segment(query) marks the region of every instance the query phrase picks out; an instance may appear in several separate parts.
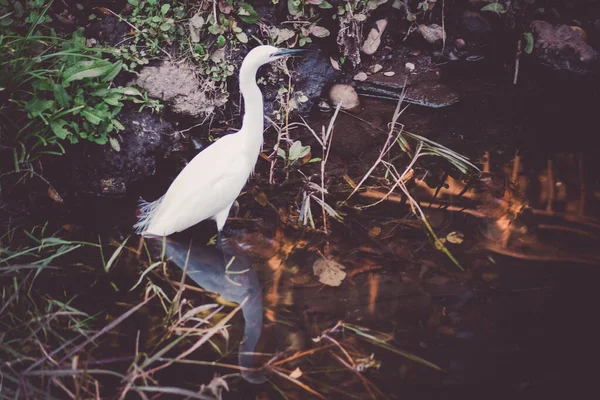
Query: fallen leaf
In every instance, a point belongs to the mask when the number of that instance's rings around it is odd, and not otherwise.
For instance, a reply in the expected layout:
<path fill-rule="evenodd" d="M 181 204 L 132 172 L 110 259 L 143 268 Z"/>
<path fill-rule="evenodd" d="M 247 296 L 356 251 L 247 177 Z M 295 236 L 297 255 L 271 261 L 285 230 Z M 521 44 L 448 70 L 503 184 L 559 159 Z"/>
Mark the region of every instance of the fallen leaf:
<path fill-rule="evenodd" d="M 265 206 L 269 203 L 268 199 L 264 191 L 260 191 L 259 193 L 255 194 L 254 198 L 257 203 L 264 207 Z"/>
<path fill-rule="evenodd" d="M 349 184 L 351 188 L 355 189 L 357 185 L 346 173 L 343 177 L 345 181 Z M 600 196 L 599 197 L 600 199 Z"/>
<path fill-rule="evenodd" d="M 298 367 L 293 371 L 291 372 L 289 376 L 294 379 L 297 379 L 301 377 L 303 373 L 299 367 Z"/>
<path fill-rule="evenodd" d="M 340 67 L 339 62 L 331 57 L 330 58 L 330 62 L 333 68 L 337 70 L 340 70 Z"/>
<path fill-rule="evenodd" d="M 371 237 L 376 237 L 380 235 L 382 230 L 381 229 L 380 227 L 376 226 L 374 226 L 369 230 L 368 235 Z"/>
<path fill-rule="evenodd" d="M 342 270 L 346 268 L 339 263 L 331 259 L 318 259 L 313 265 L 313 271 L 314 275 L 319 277 L 319 281 L 324 284 L 331 286 L 337 286 L 341 285 L 342 281 L 346 277 L 346 273 Z"/>
<path fill-rule="evenodd" d="M 49 187 L 47 192 L 49 197 L 54 201 L 57 203 L 62 204 L 64 203 L 64 201 L 60 195 L 54 188 L 50 187 Z"/>
<path fill-rule="evenodd" d="M 463 243 L 464 239 L 464 237 L 463 233 L 454 231 L 455 232 L 451 232 L 446 236 L 446 240 L 450 243 L 455 244 L 459 244 Z"/>

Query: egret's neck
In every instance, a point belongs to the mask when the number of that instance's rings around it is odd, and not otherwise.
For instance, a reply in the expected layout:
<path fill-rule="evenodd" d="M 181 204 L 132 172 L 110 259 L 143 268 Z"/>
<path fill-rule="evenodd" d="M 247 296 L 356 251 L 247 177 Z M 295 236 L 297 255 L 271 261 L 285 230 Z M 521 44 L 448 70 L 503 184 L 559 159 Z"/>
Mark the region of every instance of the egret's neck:
<path fill-rule="evenodd" d="M 256 82 L 256 76 L 257 68 L 243 63 L 240 72 L 240 90 L 244 100 L 244 112 L 242 128 L 254 145 L 258 143 L 259 150 L 262 145 L 263 141 L 264 117 L 263 96 Z"/>

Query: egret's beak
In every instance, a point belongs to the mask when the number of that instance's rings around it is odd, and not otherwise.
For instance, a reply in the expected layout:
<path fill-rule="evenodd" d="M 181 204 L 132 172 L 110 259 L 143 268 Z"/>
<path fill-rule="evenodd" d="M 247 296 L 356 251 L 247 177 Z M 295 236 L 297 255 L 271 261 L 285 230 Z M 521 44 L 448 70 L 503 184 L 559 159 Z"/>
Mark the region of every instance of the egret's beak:
<path fill-rule="evenodd" d="M 308 51 L 305 49 L 278 49 L 278 51 L 272 55 L 276 57 L 281 57 L 298 54 L 298 53 L 302 53 Z"/>

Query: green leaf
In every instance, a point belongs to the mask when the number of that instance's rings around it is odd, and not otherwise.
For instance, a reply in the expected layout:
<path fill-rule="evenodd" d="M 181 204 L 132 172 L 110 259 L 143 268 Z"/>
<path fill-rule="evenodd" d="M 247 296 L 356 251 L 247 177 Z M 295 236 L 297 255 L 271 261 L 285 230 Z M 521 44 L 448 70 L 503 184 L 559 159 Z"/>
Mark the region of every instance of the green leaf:
<path fill-rule="evenodd" d="M 62 85 L 57 84 L 53 84 L 53 91 L 55 100 L 57 101 L 61 108 L 62 107 L 66 107 L 70 104 L 71 98 Z"/>
<path fill-rule="evenodd" d="M 503 4 L 499 3 L 491 3 L 481 8 L 481 11 L 488 11 L 495 12 L 501 14 L 506 13 L 506 10 Z"/>
<path fill-rule="evenodd" d="M 137 7 L 139 4 L 138 0 L 128 0 L 128 3 L 132 5 Z"/>
<path fill-rule="evenodd" d="M 163 4 L 161 7 L 161 12 L 163 15 L 167 14 L 171 7 L 170 4 L 166 3 L 168 4 Z"/>
<path fill-rule="evenodd" d="M 121 70 L 123 66 L 123 62 L 122 61 L 118 61 L 112 65 L 112 68 L 107 71 L 106 74 L 102 80 L 104 82 L 110 82 L 118 75 Z"/>
<path fill-rule="evenodd" d="M 289 160 L 291 161 L 295 161 L 302 158 L 303 157 L 310 152 L 311 148 L 310 146 L 302 146 L 302 143 L 299 141 L 295 141 L 292 145 L 289 150 Z"/>
<path fill-rule="evenodd" d="M 288 0 L 288 10 L 291 15 L 296 16 L 301 15 L 303 10 L 302 9 L 302 1 L 300 0 Z"/>
<path fill-rule="evenodd" d="M 111 137 L 108 139 L 111 146 L 116 152 L 120 152 L 120 150 L 121 150 L 119 141 L 115 138 L 113 137 Z"/>
<path fill-rule="evenodd" d="M 142 96 L 141 92 L 137 89 L 133 87 L 120 87 L 111 89 L 110 90 L 111 93 L 118 93 L 130 96 L 135 96 L 142 97 Z"/>
<path fill-rule="evenodd" d="M 166 22 L 162 24 L 161 23 L 160 28 L 161 30 L 167 32 L 165 31 L 169 31 L 172 27 L 172 25 L 170 23 Z"/>
<path fill-rule="evenodd" d="M 118 131 L 123 131 L 125 128 L 118 120 L 114 119 L 112 119 L 111 122 L 115 127 Z"/>
<path fill-rule="evenodd" d="M 55 121 L 51 121 L 50 124 L 51 129 L 55 135 L 61 139 L 65 139 L 68 136 L 73 134 L 63 126 L 67 124 L 67 121 L 60 119 Z"/>
<path fill-rule="evenodd" d="M 54 106 L 54 100 L 43 100 L 38 98 L 34 98 L 25 105 L 25 109 L 29 112 L 34 115 L 38 115 Z"/>
<path fill-rule="evenodd" d="M 109 91 L 111 90 L 104 88 L 100 88 L 102 89 L 98 89 L 92 92 L 91 93 L 92 96 L 100 97 L 104 97 L 105 96 L 112 91 Z"/>
<path fill-rule="evenodd" d="M 95 142 L 96 144 L 103 145 L 107 143 L 108 139 L 106 136 L 102 136 L 98 137 L 95 137 L 91 138 L 91 141 Z"/>
<path fill-rule="evenodd" d="M 118 106 L 123 104 L 119 101 L 121 100 L 123 96 L 118 94 L 112 94 L 112 95 L 104 97 L 103 100 L 106 103 L 113 106 Z"/>
<path fill-rule="evenodd" d="M 525 32 L 524 35 L 525 40 L 526 44 L 525 49 L 524 48 L 525 53 L 530 54 L 532 53 L 534 46 L 534 38 L 531 32 Z"/>
<path fill-rule="evenodd" d="M 387 2 L 389 0 L 368 0 L 367 3 L 367 10 L 373 10 L 375 9 L 381 5 Z M 427 2 L 422 2 L 421 4 L 428 7 L 428 6 Z"/>
<path fill-rule="evenodd" d="M 217 39 L 217 43 L 219 47 L 223 47 L 226 43 L 226 40 L 224 36 L 223 35 L 219 35 Z"/>
<path fill-rule="evenodd" d="M 7 16 L 1 19 L 0 20 L 0 25 L 4 27 L 10 26 L 14 21 L 13 19 Z"/>
<path fill-rule="evenodd" d="M 236 38 L 242 43 L 248 43 L 248 39 L 247 35 L 243 32 L 240 32 L 236 34 Z"/>
<path fill-rule="evenodd" d="M 95 60 L 93 61 L 81 61 L 76 63 L 71 67 L 65 70 L 63 74 L 63 86 L 67 86 L 74 81 L 98 77 L 105 75 L 109 71 L 113 68 L 113 64 L 105 60 Z"/>
<path fill-rule="evenodd" d="M 324 9 L 331 9 L 333 6 L 328 2 L 324 0 L 318 5 L 319 8 Z"/>
<path fill-rule="evenodd" d="M 253 6 L 245 2 L 241 2 L 239 8 L 238 13 L 238 17 L 244 22 L 250 24 L 254 24 L 259 22 L 260 18 Z"/>
<path fill-rule="evenodd" d="M 287 157 L 286 153 L 283 149 L 279 147 L 277 150 L 277 155 L 285 160 L 287 159 Z"/>
<path fill-rule="evenodd" d="M 95 125 L 97 125 L 101 123 L 102 122 L 102 118 L 98 115 L 98 110 L 95 110 L 88 107 L 87 107 L 81 111 L 81 115 L 82 115 L 91 123 Z"/>
<path fill-rule="evenodd" d="M 51 91 L 53 90 L 53 86 L 51 81 L 47 79 L 39 79 L 35 81 L 34 81 L 32 85 L 36 90 L 41 91 Z"/>

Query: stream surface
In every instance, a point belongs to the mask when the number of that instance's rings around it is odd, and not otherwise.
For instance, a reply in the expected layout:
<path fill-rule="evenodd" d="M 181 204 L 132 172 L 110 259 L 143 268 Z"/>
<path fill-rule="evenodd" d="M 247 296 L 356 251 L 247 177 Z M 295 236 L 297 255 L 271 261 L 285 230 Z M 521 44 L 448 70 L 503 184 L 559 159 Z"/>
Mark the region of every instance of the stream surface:
<path fill-rule="evenodd" d="M 452 79 L 461 96 L 460 103 L 440 110 L 410 106 L 400 119 L 408 131 L 420 133 L 478 161 L 488 151 L 490 175 L 502 183 L 510 176 L 516 153 L 520 158 L 518 200 L 538 211 L 521 223 L 529 229 L 513 231 L 516 258 L 487 252 L 481 241 L 498 240 L 493 231 L 497 220 L 491 212 L 486 219 L 429 208 L 427 214 L 440 237 L 457 230 L 465 236 L 462 243 L 448 246 L 467 271 L 462 273 L 428 242 L 419 224 L 415 224 L 405 205 L 387 203 L 346 216 L 343 224 L 331 222 L 329 239 L 316 234 L 264 228 L 251 222 L 232 221 L 227 241 L 253 260 L 250 281 L 262 285 L 264 319 L 244 308 L 245 332 L 260 353 L 286 355 L 323 346 L 322 334 L 342 321 L 440 367 L 441 371 L 380 346 L 351 330 L 339 328 L 330 333 L 348 353 L 355 366 L 381 393 L 372 389 L 347 368 L 349 362 L 335 346 L 279 366 L 290 372 L 300 367 L 306 384 L 329 398 L 458 398 L 522 396 L 528 398 L 555 398 L 585 393 L 593 384 L 593 367 L 597 356 L 596 289 L 600 276 L 596 239 L 599 232 L 597 223 L 583 224 L 589 236 L 580 236 L 568 216 L 597 216 L 598 204 L 598 148 L 587 145 L 597 130 L 594 123 L 598 92 L 588 90 L 594 81 L 551 74 L 525 77 L 526 83 L 516 87 L 480 72 L 487 67 L 484 62 L 472 71 L 458 69 Z M 343 114 L 336 120 L 331 169 L 345 164 L 347 171 L 355 172 L 353 159 L 373 161 L 384 138 L 396 104 L 363 96 L 359 115 Z M 319 284 L 312 269 L 325 242 L 331 257 L 346 267 L 347 277 L 338 288 Z M 276 384 L 291 398 L 307 398 L 308 394 L 297 386 L 279 379 Z M 265 385 L 249 385 L 239 395 L 250 398 L 272 390 Z M 242 211 L 250 209 L 253 218 L 273 218 L 273 214 L 248 204 L 241 199 Z M 464 206 L 485 211 L 485 198 L 474 198 Z M 550 164 L 555 197 L 548 206 L 548 169 Z M 315 115 L 311 123 L 314 129 L 327 124 L 328 116 Z M 260 357 L 239 361 L 242 366 L 260 365 Z M 439 168 L 436 163 L 424 163 L 425 172 Z M 554 230 L 547 225 L 574 228 Z M 254 375 L 248 381 L 263 381 Z"/>
<path fill-rule="evenodd" d="M 597 133 L 598 82 L 590 78 L 572 78 L 549 72 L 524 75 L 516 87 L 503 75 L 484 62 L 450 70 L 448 79 L 459 93 L 461 102 L 441 110 L 410 106 L 400 118 L 406 129 L 436 141 L 476 161 L 489 153 L 489 181 L 502 187 L 512 173 L 515 153 L 520 155 L 519 188 L 509 190 L 518 204 L 527 204 L 535 211 L 520 219 L 507 240 L 487 197 L 426 197 L 428 192 L 415 189 L 422 201 L 458 204 L 455 212 L 423 207 L 439 238 L 459 231 L 463 241 L 446 245 L 465 270 L 461 271 L 442 253 L 437 251 L 407 206 L 390 200 L 360 212 L 346 208 L 343 222 L 329 221 L 329 235 L 286 227 L 278 222 L 285 189 L 263 189 L 274 207 L 263 207 L 256 200 L 257 177 L 252 179 L 240 200 L 240 212 L 226 226 L 226 244 L 219 247 L 206 244 L 215 231 L 211 221 L 168 239 L 164 256 L 171 261 L 167 270 L 150 275 L 153 281 L 181 279 L 178 267 L 187 271 L 188 283 L 245 306 L 230 320 L 230 338 L 220 335 L 189 358 L 217 362 L 249 368 L 228 385 L 224 398 L 284 398 L 319 398 L 302 387 L 261 366 L 268 362 L 285 376 L 299 368 L 299 380 L 327 399 L 412 398 L 568 398 L 598 392 L 595 383 L 599 330 L 597 321 L 600 223 L 593 219 L 600 209 L 599 147 L 591 145 Z M 379 99 L 361 98 L 363 110 L 358 115 L 342 114 L 337 118 L 329 169 L 359 179 L 384 140 L 396 104 Z M 135 304 L 139 299 L 127 289 L 139 278 L 140 266 L 132 251 L 127 249 L 106 279 L 90 272 L 73 280 L 61 273 L 50 276 L 45 284 L 52 295 L 77 295 L 77 307 L 91 313 L 106 310 L 112 316 L 124 313 L 123 304 Z M 159 305 L 147 306 L 98 344 L 99 358 L 127 354 L 138 344 L 149 352 L 164 333 Z M 90 232 L 102 231 L 105 240 L 125 234 L 132 219 L 133 199 L 112 200 L 92 199 L 96 215 L 76 216 Z M 203 365 L 175 364 L 154 376 L 162 385 L 195 388 L 210 381 L 215 374 L 232 374 L 232 369 Z M 338 288 L 321 284 L 312 268 L 325 254 L 343 266 L 346 275 Z M 186 289 L 183 296 L 196 307 L 216 297 Z M 441 165 L 425 158 L 418 173 L 436 175 Z M 316 128 L 329 122 L 328 115 L 314 114 L 309 123 Z M 152 256 L 158 259 L 162 245 L 148 242 Z M 375 200 L 356 196 L 355 203 L 366 204 Z M 483 213 L 483 217 L 463 212 L 466 208 Z M 269 170 L 259 161 L 258 175 Z M 309 352 L 295 359 L 287 358 L 304 350 Z M 91 258 L 81 262 L 91 266 L 98 261 Z M 110 281 L 122 290 L 111 291 Z M 549 195 L 549 181 L 555 190 Z"/>

